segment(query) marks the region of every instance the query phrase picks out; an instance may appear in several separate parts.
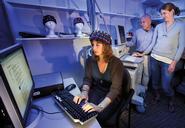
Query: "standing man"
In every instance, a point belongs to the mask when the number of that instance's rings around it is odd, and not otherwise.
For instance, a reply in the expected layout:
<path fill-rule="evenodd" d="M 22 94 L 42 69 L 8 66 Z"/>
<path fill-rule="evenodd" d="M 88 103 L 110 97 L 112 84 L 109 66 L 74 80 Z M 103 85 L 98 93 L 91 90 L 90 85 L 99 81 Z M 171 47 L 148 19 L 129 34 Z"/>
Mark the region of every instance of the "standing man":
<path fill-rule="evenodd" d="M 149 46 L 151 44 L 154 30 L 151 25 L 151 17 L 149 15 L 145 15 L 141 17 L 141 27 L 143 27 L 137 30 L 136 31 L 131 41 L 127 43 L 127 46 L 136 46 L 135 51 L 132 55 L 137 57 L 141 57 L 140 54 L 142 54 Z M 150 56 L 146 55 L 144 57 L 144 66 L 142 78 L 142 84 L 144 85 L 146 89 L 148 88 L 149 78 L 149 57 Z"/>

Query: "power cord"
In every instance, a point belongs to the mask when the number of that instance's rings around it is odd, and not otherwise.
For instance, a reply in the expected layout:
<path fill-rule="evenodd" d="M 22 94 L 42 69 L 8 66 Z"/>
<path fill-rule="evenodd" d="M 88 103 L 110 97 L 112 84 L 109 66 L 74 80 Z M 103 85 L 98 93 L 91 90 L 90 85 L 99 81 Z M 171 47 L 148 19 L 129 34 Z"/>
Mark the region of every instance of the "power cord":
<path fill-rule="evenodd" d="M 41 113 L 43 112 L 39 110 L 42 109 L 41 107 L 34 105 L 32 107 L 34 106 L 34 108 L 38 108 L 39 109 L 38 113 L 39 112 L 37 116 L 34 120 L 35 121 L 33 121 L 27 126 L 25 127 L 28 128 L 35 128 L 39 122 L 41 118 L 43 113 Z"/>
<path fill-rule="evenodd" d="M 42 109 L 41 107 L 36 105 L 32 105 L 32 109 L 34 109 L 42 112 L 48 114 L 55 114 L 64 113 L 62 111 L 60 112 L 48 112 Z"/>
<path fill-rule="evenodd" d="M 101 19 L 103 19 L 104 24 L 106 28 L 108 34 L 109 33 L 110 35 L 110 32 L 107 25 L 106 21 L 104 17 L 104 15 L 99 6 L 96 0 L 95 0 L 95 4 L 96 4 L 98 11 L 99 9 L 100 14 L 99 15 Z"/>
<path fill-rule="evenodd" d="M 62 112 L 48 112 L 42 109 L 44 108 L 41 107 L 36 105 L 32 105 L 31 108 L 37 110 L 39 112 L 38 115 L 33 122 L 30 122 L 32 123 L 25 127 L 28 128 L 35 128 L 39 122 L 43 114 L 44 113 L 49 114 L 53 114 L 64 113 Z"/>

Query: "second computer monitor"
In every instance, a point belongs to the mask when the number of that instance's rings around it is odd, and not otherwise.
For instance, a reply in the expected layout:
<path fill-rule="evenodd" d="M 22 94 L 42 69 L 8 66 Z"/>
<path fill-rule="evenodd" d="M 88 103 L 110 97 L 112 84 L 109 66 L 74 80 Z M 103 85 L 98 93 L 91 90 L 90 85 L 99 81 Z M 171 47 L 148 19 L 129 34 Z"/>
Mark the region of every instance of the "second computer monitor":
<path fill-rule="evenodd" d="M 118 25 L 118 36 L 120 40 L 120 44 L 126 43 L 125 32 L 124 26 Z"/>

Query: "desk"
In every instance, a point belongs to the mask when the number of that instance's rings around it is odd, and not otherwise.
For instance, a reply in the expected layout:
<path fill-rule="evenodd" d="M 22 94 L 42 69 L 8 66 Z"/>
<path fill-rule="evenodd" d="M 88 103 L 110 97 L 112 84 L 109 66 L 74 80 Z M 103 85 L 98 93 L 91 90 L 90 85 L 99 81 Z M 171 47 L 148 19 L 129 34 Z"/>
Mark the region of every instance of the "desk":
<path fill-rule="evenodd" d="M 38 106 L 42 107 L 42 109 L 48 112 L 59 112 L 61 111 L 63 113 L 53 114 L 49 114 L 43 113 L 40 119 L 38 124 L 37 124 L 36 128 L 101 128 L 101 127 L 96 119 L 90 121 L 83 125 L 81 125 L 78 123 L 74 123 L 59 107 L 55 103 L 51 96 L 47 96 L 49 97 L 46 97 L 34 100 L 33 103 L 34 105 L 38 105 Z M 38 113 L 37 111 L 32 109 L 30 112 L 29 118 L 28 119 L 28 123 L 35 119 L 37 117 Z M 69 79 L 64 79 L 64 87 L 72 83 L 75 83 L 73 79 L 74 78 L 67 78 Z M 72 93 L 74 95 L 79 94 L 80 92 L 79 88 L 76 88 L 69 93 Z"/>

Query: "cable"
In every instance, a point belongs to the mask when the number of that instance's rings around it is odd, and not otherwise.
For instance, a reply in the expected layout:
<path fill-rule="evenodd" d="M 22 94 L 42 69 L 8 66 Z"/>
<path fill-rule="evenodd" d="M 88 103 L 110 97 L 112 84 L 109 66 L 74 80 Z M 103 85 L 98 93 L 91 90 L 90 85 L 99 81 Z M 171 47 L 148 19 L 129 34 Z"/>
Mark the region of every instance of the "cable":
<path fill-rule="evenodd" d="M 42 8 L 41 5 L 42 7 L 42 0 L 39 0 L 39 4 L 40 6 L 39 6 L 41 13 L 42 16 L 44 16 L 44 12 Z"/>
<path fill-rule="evenodd" d="M 64 113 L 62 111 L 60 112 L 48 112 L 44 110 L 39 106 L 35 105 L 32 105 L 32 109 L 34 109 L 42 112 L 48 114 L 53 114 Z"/>
<path fill-rule="evenodd" d="M 42 107 L 36 105 L 32 105 L 31 108 L 37 110 L 38 110 L 39 114 L 38 112 L 38 115 L 33 122 L 32 122 L 27 126 L 25 127 L 28 128 L 35 128 L 39 122 L 43 114 L 44 113 L 49 114 L 53 114 L 64 113 L 62 112 L 48 112 L 43 110 Z"/>
<path fill-rule="evenodd" d="M 43 113 L 41 112 L 43 111 L 39 111 L 38 115 L 33 122 L 30 122 L 32 123 L 25 127 L 28 128 L 35 128 L 39 122 L 41 118 Z M 35 108 L 42 109 L 41 107 L 37 106 L 35 106 Z"/>
<path fill-rule="evenodd" d="M 107 32 L 108 33 L 110 34 L 109 30 L 106 23 L 103 13 L 100 8 L 96 0 L 95 1 L 95 3 L 100 13 L 100 18 L 104 20 L 103 21 L 105 25 Z"/>

